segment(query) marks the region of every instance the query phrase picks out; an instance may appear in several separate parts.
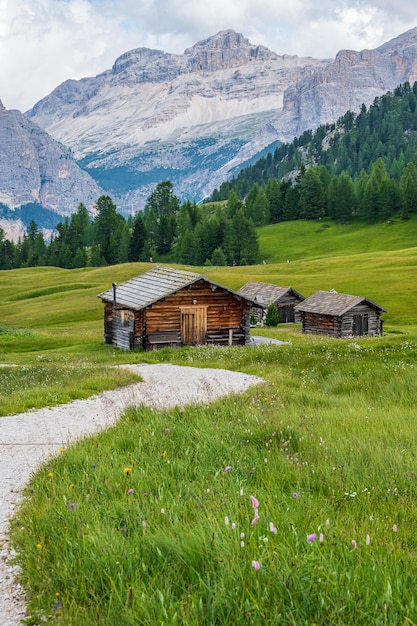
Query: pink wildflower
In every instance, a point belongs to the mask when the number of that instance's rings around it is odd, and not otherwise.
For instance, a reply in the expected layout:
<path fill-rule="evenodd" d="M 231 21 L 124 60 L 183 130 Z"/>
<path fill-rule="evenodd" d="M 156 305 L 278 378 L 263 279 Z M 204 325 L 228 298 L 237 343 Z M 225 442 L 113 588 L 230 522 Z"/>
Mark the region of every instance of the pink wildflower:
<path fill-rule="evenodd" d="M 250 498 L 252 503 L 252 505 L 255 510 L 258 509 L 259 505 L 259 503 L 257 499 L 253 496 L 251 494 Z"/>
<path fill-rule="evenodd" d="M 232 468 L 231 466 L 227 466 L 224 468 L 224 472 L 227 472 L 231 470 Z"/>
<path fill-rule="evenodd" d="M 316 534 L 314 533 L 307 535 L 307 539 L 308 543 L 312 543 L 314 542 L 316 538 Z"/>
<path fill-rule="evenodd" d="M 251 526 L 255 526 L 257 522 L 258 522 L 260 518 L 258 514 L 255 514 L 255 516 L 252 520 L 251 524 L 253 525 Z"/>
<path fill-rule="evenodd" d="M 277 529 L 271 521 L 269 525 L 270 531 L 271 532 L 276 535 L 277 533 Z"/>
<path fill-rule="evenodd" d="M 255 570 L 259 570 L 260 569 L 260 565 L 259 561 L 253 560 L 252 562 L 252 566 Z"/>
<path fill-rule="evenodd" d="M 395 523 L 392 528 L 393 532 L 396 533 L 397 531 L 397 526 Z"/>
<path fill-rule="evenodd" d="M 357 544 L 355 540 L 352 540 L 351 543 L 354 549 L 358 548 L 357 547 Z"/>
<path fill-rule="evenodd" d="M 133 493 L 135 491 L 133 490 L 135 489 L 131 488 L 127 491 L 127 495 L 128 493 L 129 495 Z"/>

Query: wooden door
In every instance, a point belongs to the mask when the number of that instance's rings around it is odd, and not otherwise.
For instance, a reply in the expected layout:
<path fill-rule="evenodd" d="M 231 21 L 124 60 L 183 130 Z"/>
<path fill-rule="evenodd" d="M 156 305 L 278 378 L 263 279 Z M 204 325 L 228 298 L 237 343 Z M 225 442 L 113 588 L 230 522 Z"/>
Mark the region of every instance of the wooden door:
<path fill-rule="evenodd" d="M 368 335 L 368 314 L 353 314 L 353 335 L 357 336 Z"/>
<path fill-rule="evenodd" d="M 207 307 L 199 307 L 181 307 L 181 340 L 183 344 L 190 345 L 201 345 L 206 343 L 207 319 Z"/>
<path fill-rule="evenodd" d="M 294 309 L 293 305 L 282 305 L 278 307 L 279 317 L 279 322 L 282 323 L 290 323 L 294 322 Z"/>

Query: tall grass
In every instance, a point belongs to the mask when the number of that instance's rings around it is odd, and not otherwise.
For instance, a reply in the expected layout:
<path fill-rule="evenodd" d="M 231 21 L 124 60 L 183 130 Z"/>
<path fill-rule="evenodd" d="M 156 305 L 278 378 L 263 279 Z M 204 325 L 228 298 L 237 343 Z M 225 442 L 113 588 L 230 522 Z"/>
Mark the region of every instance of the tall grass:
<path fill-rule="evenodd" d="M 182 624 L 411 624 L 416 621 L 415 558 L 416 475 L 414 445 L 414 391 L 417 381 L 415 362 L 417 344 L 391 340 L 307 343 L 285 347 L 275 347 L 180 350 L 177 361 L 228 366 L 231 360 L 247 371 L 261 370 L 266 382 L 239 396 L 211 405 L 156 412 L 149 409 L 130 409 L 117 427 L 74 446 L 44 467 L 27 489 L 25 502 L 13 524 L 13 536 L 34 622 L 41 619 L 75 625 Z M 250 495 L 258 500 L 257 512 Z"/>

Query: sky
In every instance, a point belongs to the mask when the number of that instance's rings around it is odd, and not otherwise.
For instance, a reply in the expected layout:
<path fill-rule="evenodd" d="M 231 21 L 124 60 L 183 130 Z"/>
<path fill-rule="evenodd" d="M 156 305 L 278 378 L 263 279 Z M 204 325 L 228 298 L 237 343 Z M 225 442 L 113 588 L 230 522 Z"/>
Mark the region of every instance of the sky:
<path fill-rule="evenodd" d="M 225 29 L 233 29 L 247 37 L 252 44 L 262 44 L 278 54 L 294 54 L 319 58 L 334 58 L 340 49 L 359 50 L 376 47 L 408 30 L 417 26 L 417 2 L 411 0 L 265 0 L 0 0 L 0 98 L 6 108 L 26 111 L 65 80 L 92 76 L 111 68 L 117 57 L 129 50 L 141 47 L 155 48 L 170 53 L 182 54 L 186 48 Z"/>

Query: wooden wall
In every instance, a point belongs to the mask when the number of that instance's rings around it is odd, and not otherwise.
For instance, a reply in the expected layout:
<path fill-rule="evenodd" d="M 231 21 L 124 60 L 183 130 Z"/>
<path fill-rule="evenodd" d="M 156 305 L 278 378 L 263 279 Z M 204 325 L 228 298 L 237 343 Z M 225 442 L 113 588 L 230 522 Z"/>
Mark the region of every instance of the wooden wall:
<path fill-rule="evenodd" d="M 341 316 L 336 316 L 308 313 L 310 312 L 302 312 L 303 332 L 307 334 L 315 334 L 328 335 L 337 337 L 348 338 L 355 336 L 377 336 L 382 335 L 382 325 L 379 310 L 372 307 L 366 303 L 361 303 L 351 309 Z"/>
<path fill-rule="evenodd" d="M 229 342 L 229 329 L 235 329 L 233 336 L 233 343 L 245 344 L 249 337 L 250 332 L 249 319 L 249 306 L 246 300 L 239 298 L 226 290 L 202 280 L 188 287 L 172 294 L 141 311 L 134 312 L 132 326 L 128 328 L 122 324 L 119 310 L 114 311 L 112 303 L 104 302 L 104 343 L 117 345 L 122 348 L 128 349 L 126 342 L 130 341 L 128 336 L 124 337 L 127 332 L 133 333 L 133 347 L 143 346 L 145 348 L 151 348 L 148 338 L 150 333 L 159 333 L 164 334 L 164 339 L 167 343 L 167 333 L 180 338 L 181 330 L 181 310 L 190 311 L 193 307 L 206 310 L 206 333 L 214 335 L 219 338 L 219 343 Z"/>

